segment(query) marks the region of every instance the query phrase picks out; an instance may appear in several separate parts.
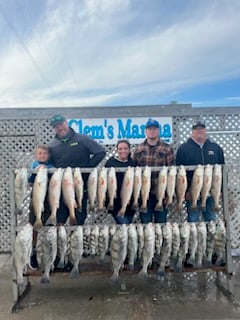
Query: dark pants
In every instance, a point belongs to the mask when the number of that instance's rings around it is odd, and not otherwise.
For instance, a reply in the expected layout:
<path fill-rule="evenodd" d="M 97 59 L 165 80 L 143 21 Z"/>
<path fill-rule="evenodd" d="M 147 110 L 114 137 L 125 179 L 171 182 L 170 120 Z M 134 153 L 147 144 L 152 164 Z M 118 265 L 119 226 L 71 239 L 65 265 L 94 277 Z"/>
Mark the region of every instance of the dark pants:
<path fill-rule="evenodd" d="M 147 204 L 147 212 L 140 212 L 140 218 L 142 223 L 146 224 L 151 222 L 160 223 L 166 223 L 167 219 L 167 211 L 166 207 L 163 207 L 161 211 L 156 211 L 155 208 L 157 201 L 156 197 L 154 194 L 150 194 L 149 197 Z"/>

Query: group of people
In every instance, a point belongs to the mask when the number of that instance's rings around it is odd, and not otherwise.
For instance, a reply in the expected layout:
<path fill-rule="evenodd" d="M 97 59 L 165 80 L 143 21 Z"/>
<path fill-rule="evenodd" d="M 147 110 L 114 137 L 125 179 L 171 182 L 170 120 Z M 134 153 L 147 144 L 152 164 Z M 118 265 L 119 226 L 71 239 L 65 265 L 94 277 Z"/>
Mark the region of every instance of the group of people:
<path fill-rule="evenodd" d="M 205 123 L 198 121 L 192 127 L 192 133 L 190 138 L 178 148 L 175 158 L 174 152 L 171 146 L 161 140 L 159 136 L 160 130 L 159 121 L 149 118 L 145 128 L 146 139 L 136 147 L 132 156 L 130 143 L 126 140 L 118 140 L 116 147 L 116 155 L 107 160 L 105 167 L 151 166 L 149 167 L 162 166 L 183 165 L 188 166 L 193 165 L 224 164 L 224 156 L 223 149 L 216 143 L 207 138 Z M 103 146 L 100 145 L 89 136 L 77 133 L 69 127 L 65 118 L 59 114 L 50 118 L 50 125 L 52 126 L 55 136 L 48 146 L 44 145 L 39 145 L 36 150 L 36 158 L 32 164 L 32 170 L 42 166 L 60 168 L 65 168 L 69 166 L 73 168 L 77 167 L 92 168 L 97 166 L 103 159 L 106 153 Z M 140 218 L 142 223 L 156 222 L 157 223 L 165 223 L 167 220 L 167 215 L 166 198 L 162 210 L 156 212 L 155 207 L 157 202 L 156 191 L 158 176 L 158 172 L 152 172 L 151 179 L 151 189 L 148 200 L 146 212 L 140 212 Z M 203 212 L 201 211 L 199 202 L 198 207 L 193 210 L 191 207 L 191 199 L 189 195 L 189 190 L 193 173 L 192 171 L 187 171 L 188 187 L 186 194 L 186 203 L 188 215 L 188 221 L 193 222 L 198 222 L 201 218 L 200 214 L 203 213 L 204 221 L 216 220 L 216 214 L 213 209 L 213 201 L 211 197 L 208 198 L 206 207 Z M 110 212 L 113 216 L 117 224 L 131 224 L 135 212 L 132 208 L 132 202 L 129 203 L 124 217 L 118 215 L 121 204 L 120 192 L 124 176 L 124 172 L 117 172 L 117 196 L 114 202 L 114 207 Z M 83 225 L 87 216 L 87 182 L 88 174 L 83 173 L 84 187 L 84 191 L 83 202 L 81 210 L 75 209 L 76 221 L 78 225 Z M 62 225 L 66 223 L 68 216 L 68 208 L 61 197 L 59 208 L 57 214 L 57 224 Z M 34 174 L 30 179 L 32 184 L 34 181 Z"/>

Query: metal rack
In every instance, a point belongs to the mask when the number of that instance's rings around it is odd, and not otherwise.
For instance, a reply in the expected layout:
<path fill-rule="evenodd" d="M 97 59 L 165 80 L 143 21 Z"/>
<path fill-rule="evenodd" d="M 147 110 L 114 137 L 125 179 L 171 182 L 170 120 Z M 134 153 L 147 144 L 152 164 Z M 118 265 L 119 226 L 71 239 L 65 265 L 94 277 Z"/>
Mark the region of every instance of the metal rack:
<path fill-rule="evenodd" d="M 227 165 L 224 165 L 222 170 L 223 174 L 222 186 L 222 216 L 225 222 L 227 239 L 226 240 L 226 265 L 223 267 L 215 267 L 204 269 L 197 270 L 197 272 L 216 272 L 216 283 L 223 292 L 231 296 L 234 295 L 234 286 L 232 274 L 233 274 L 233 265 L 231 252 L 230 221 L 229 211 L 228 204 L 228 169 Z M 17 284 L 16 277 L 16 272 L 13 266 L 12 274 L 12 278 L 13 300 L 12 312 L 15 312 L 18 308 L 21 301 L 30 290 L 31 286 L 30 279 L 30 274 L 26 274 L 24 278 L 24 284 L 20 290 Z M 14 172 L 11 172 L 10 179 L 11 210 L 12 214 L 12 246 L 13 246 L 19 226 L 18 219 L 19 217 L 15 215 L 14 185 Z M 196 269 L 188 269 L 184 268 L 182 272 L 196 272 Z M 81 168 L 81 172 L 86 172 L 88 173 L 92 170 L 88 168 Z M 117 172 L 124 172 L 127 168 L 115 168 Z M 185 166 L 186 170 L 193 170 L 196 166 Z M 162 167 L 152 167 L 151 170 L 154 171 L 159 171 Z M 66 226 L 66 228 L 71 229 L 75 227 Z M 55 169 L 49 169 L 52 173 Z M 174 221 L 174 216 L 172 218 Z"/>

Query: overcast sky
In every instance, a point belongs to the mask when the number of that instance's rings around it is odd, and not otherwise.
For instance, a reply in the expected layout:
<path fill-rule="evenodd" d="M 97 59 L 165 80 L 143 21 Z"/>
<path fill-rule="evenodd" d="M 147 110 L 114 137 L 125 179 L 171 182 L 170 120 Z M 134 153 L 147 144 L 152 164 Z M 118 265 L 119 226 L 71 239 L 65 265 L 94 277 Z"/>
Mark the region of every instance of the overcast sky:
<path fill-rule="evenodd" d="M 180 103 L 190 103 L 194 106 L 240 106 L 240 0 L 56 0 L 0 0 L 0 107 L 34 107 L 95 106 L 145 105 L 164 104 L 173 101 Z"/>

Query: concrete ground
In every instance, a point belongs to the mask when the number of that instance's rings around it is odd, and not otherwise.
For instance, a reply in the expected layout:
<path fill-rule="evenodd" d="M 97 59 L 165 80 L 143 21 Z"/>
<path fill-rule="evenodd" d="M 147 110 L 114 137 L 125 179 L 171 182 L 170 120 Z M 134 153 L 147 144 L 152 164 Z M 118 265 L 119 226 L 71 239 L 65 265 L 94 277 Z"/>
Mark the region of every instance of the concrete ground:
<path fill-rule="evenodd" d="M 12 319 L 19 320 L 27 319 L 40 320 L 104 319 L 118 320 L 123 319 L 127 320 L 184 319 L 240 319 L 240 261 L 236 260 L 234 266 L 234 282 L 235 294 L 232 299 L 228 299 L 216 285 L 216 272 L 185 272 L 181 274 L 168 273 L 163 281 L 155 277 L 154 272 L 150 272 L 150 277 L 146 280 L 139 279 L 136 273 L 125 271 L 120 273 L 120 283 L 114 284 L 110 281 L 111 271 L 96 265 L 95 270 L 87 271 L 86 263 L 82 268 L 82 273 L 78 279 L 69 279 L 69 274 L 56 272 L 51 275 L 51 284 L 40 284 L 40 273 L 30 276 L 31 290 L 21 303 L 17 313 L 11 313 L 11 308 L 13 304 L 11 268 L 11 257 L 7 255 L 0 255 L 0 319 L 8 320 Z"/>

